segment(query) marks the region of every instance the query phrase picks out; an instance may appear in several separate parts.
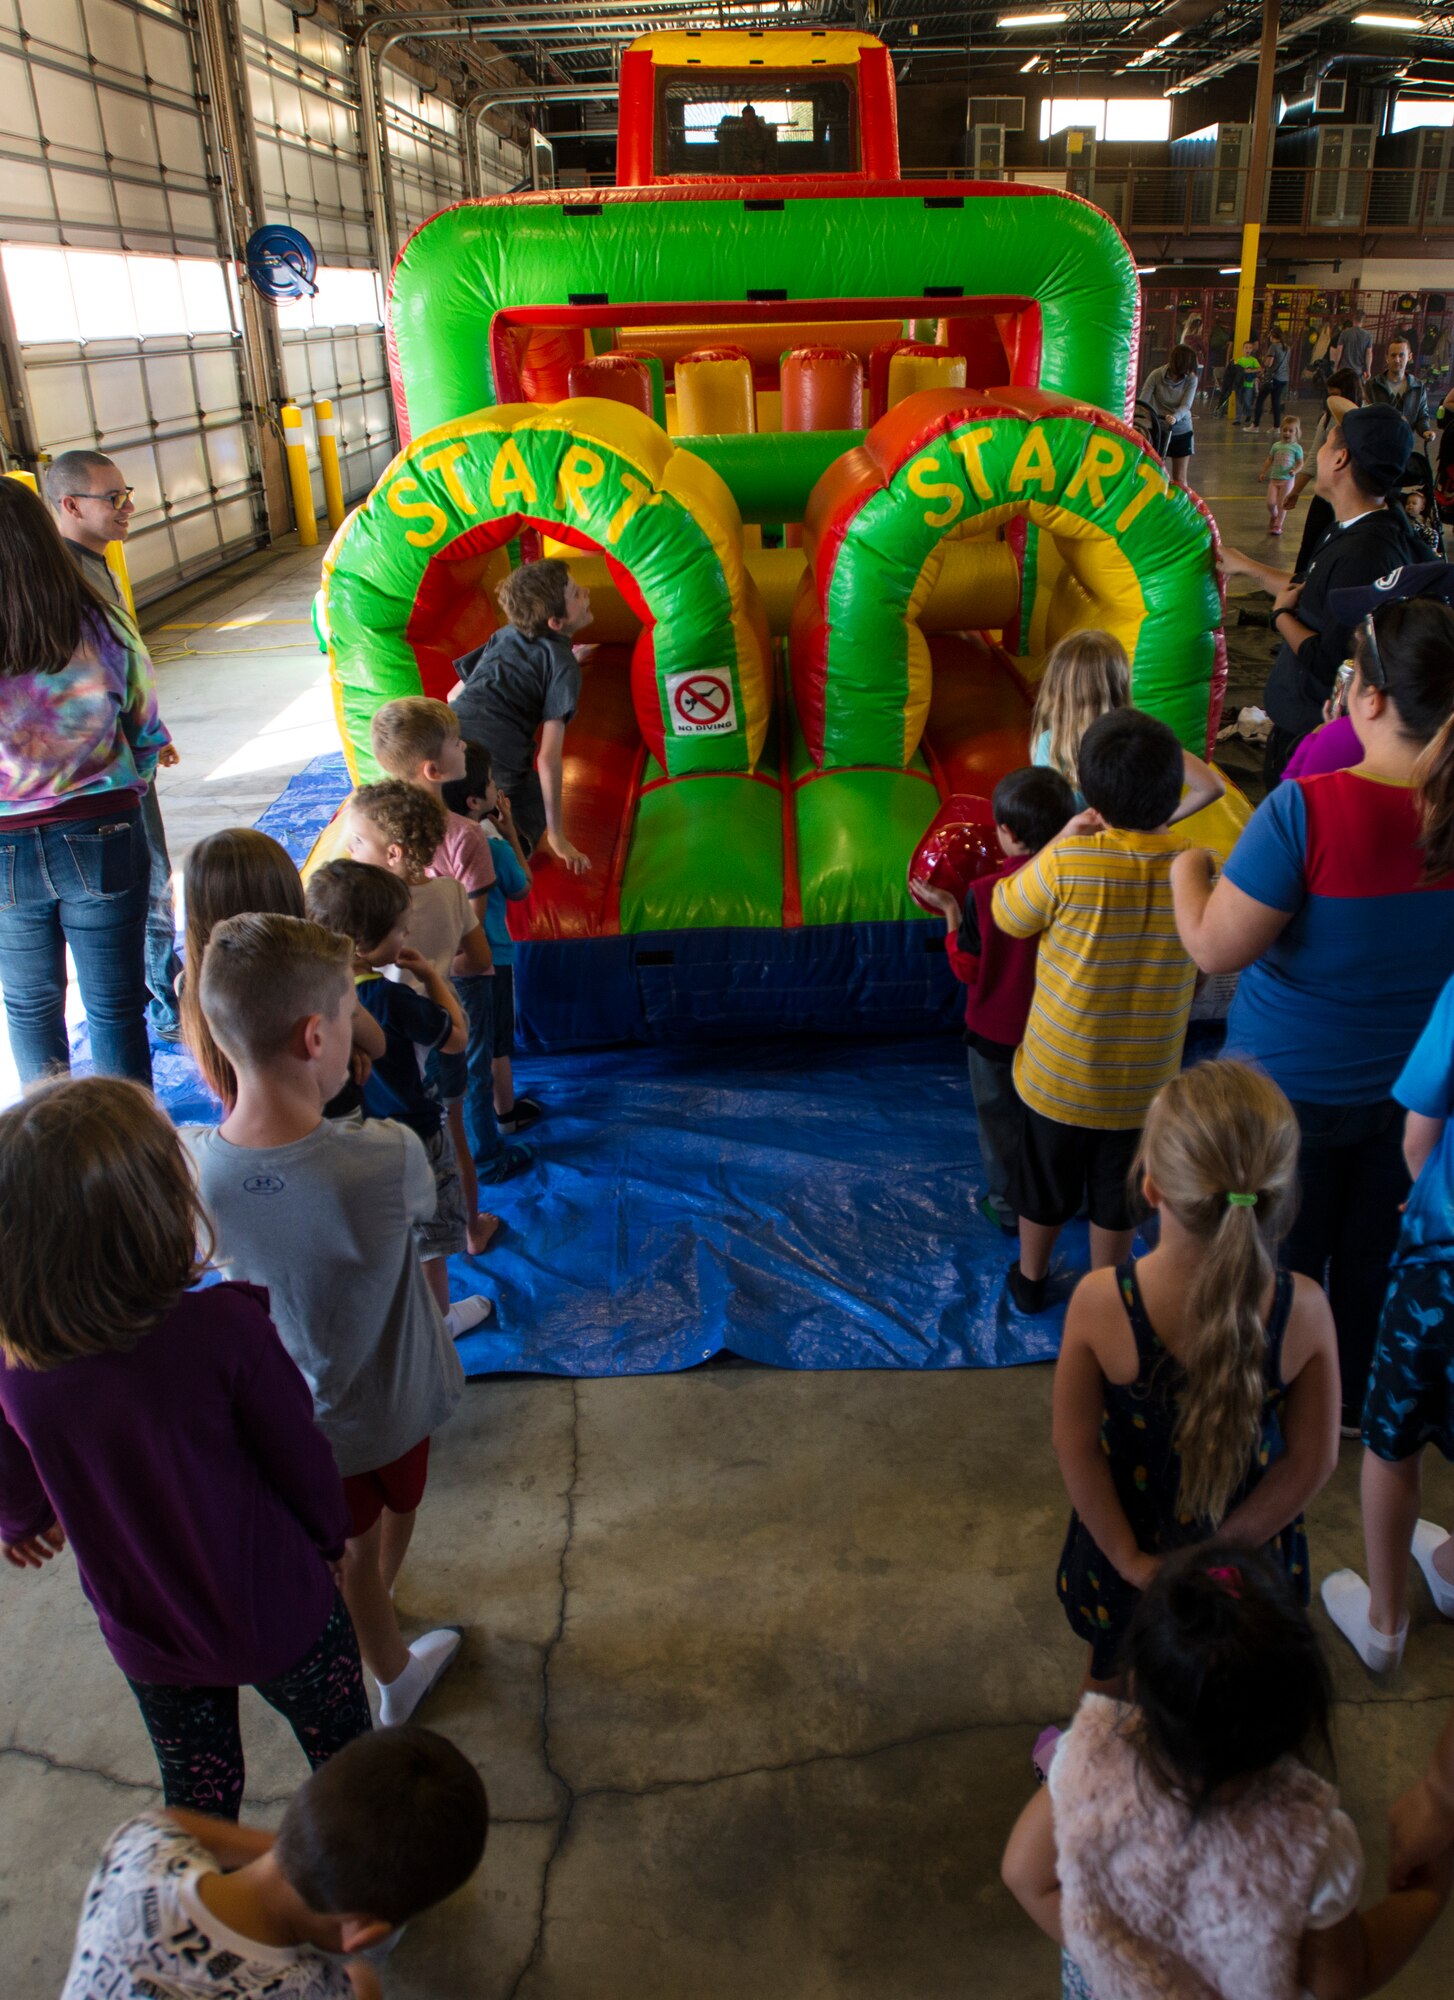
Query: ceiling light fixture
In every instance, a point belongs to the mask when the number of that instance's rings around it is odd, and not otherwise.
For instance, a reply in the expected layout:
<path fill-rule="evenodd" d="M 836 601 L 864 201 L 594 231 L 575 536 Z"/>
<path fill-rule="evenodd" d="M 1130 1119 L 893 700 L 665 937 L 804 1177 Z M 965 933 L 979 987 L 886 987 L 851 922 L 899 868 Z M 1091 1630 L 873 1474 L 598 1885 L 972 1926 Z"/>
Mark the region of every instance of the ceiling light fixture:
<path fill-rule="evenodd" d="M 1042 56 L 1036 55 L 1020 66 L 1020 74 L 1028 74 L 1036 70 L 1041 64 L 1043 60 Z"/>
<path fill-rule="evenodd" d="M 1242 267 L 1240 265 L 1231 267 L 1219 267 L 1219 275 L 1240 275 Z"/>
<path fill-rule="evenodd" d="M 1045 26 L 1062 24 L 1069 18 L 1068 13 L 1063 11 L 1044 11 L 1005 15 L 997 17 L 996 26 L 1002 29 L 1011 29 L 1034 26 Z"/>
<path fill-rule="evenodd" d="M 1361 25 L 1413 32 L 1421 31 L 1426 24 L 1421 18 L 1379 13 L 1360 13 L 1353 17 L 1355 25 Z"/>
<path fill-rule="evenodd" d="M 1163 37 L 1156 45 L 1157 49 L 1167 48 L 1180 39 L 1185 31 L 1176 30 Z"/>
<path fill-rule="evenodd" d="M 1158 267 L 1154 266 L 1136 266 L 1136 275 L 1150 275 L 1155 273 Z"/>

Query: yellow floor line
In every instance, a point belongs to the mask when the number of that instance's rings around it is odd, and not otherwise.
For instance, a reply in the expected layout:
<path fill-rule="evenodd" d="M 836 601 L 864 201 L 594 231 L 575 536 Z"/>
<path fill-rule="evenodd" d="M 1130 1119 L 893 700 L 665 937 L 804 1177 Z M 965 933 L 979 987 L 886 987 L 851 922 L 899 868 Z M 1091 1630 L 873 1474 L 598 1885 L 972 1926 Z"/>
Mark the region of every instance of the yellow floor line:
<path fill-rule="evenodd" d="M 155 629 L 160 631 L 205 630 L 231 631 L 245 629 L 259 629 L 266 626 L 287 626 L 312 625 L 312 620 L 308 618 L 283 618 L 279 619 L 235 619 L 223 621 L 175 621 Z"/>

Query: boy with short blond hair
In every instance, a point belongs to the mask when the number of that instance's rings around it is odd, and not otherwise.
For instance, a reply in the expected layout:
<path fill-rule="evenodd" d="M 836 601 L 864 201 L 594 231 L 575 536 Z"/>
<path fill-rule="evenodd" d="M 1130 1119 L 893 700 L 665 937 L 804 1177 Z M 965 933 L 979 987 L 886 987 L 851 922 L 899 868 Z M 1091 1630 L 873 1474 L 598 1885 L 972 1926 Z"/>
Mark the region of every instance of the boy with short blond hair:
<path fill-rule="evenodd" d="M 570 872 L 585 873 L 592 864 L 565 836 L 562 828 L 563 741 L 580 700 L 581 672 L 570 642 L 591 620 L 590 598 L 562 560 L 546 559 L 512 569 L 495 593 L 506 622 L 487 642 L 453 663 L 463 685 L 453 701 L 463 734 L 489 748 L 500 789 L 508 796 L 526 852 L 543 859 L 553 854 Z"/>
<path fill-rule="evenodd" d="M 493 1082 L 493 963 L 488 971 L 473 973 L 456 968 L 457 990 L 470 1027 L 466 1047 L 467 1079 L 463 1102 L 464 1129 L 479 1183 L 494 1186 L 525 1169 L 531 1159 L 527 1148 L 503 1141 L 495 1114 Z M 458 718 L 448 704 L 422 696 L 401 698 L 383 705 L 372 718 L 371 741 L 375 758 L 390 776 L 420 787 L 443 805 L 442 786 L 465 775 L 465 755 Z M 425 871 L 426 877 L 451 876 L 462 883 L 478 922 L 483 926 L 496 873 L 489 839 L 474 821 L 446 809 L 445 835 Z"/>
<path fill-rule="evenodd" d="M 412 1132 L 394 1121 L 325 1120 L 323 1110 L 349 1074 L 355 1001 L 351 941 L 313 922 L 276 915 L 244 915 L 216 925 L 203 962 L 199 995 L 208 1026 L 236 1072 L 237 1100 L 220 1127 L 183 1127 L 220 1260 L 232 1277 L 267 1287 L 278 1334 L 312 1390 L 316 1417 L 337 1459 L 353 1524 L 339 1580 L 366 1664 L 380 1685 L 382 1722 L 406 1722 L 454 1658 L 462 1636 L 456 1628 L 437 1628 L 405 1647 L 389 1597 L 425 1486 L 430 1437 L 450 1415 L 463 1389 L 463 1371 L 430 1292 L 414 1246 L 412 1227 L 435 1213 L 434 1179 L 423 1146 Z"/>
<path fill-rule="evenodd" d="M 409 941 L 446 981 L 457 961 L 470 977 L 490 972 L 493 950 L 461 882 L 454 876 L 425 874 L 445 837 L 447 815 L 444 805 L 421 786 L 390 778 L 357 789 L 344 805 L 345 841 L 352 859 L 384 869 L 407 883 L 410 892 Z M 499 1228 L 499 1218 L 479 1210 L 477 1178 L 465 1130 L 462 1104 L 469 1084 L 466 1051 L 437 1051 L 431 1057 L 431 1076 L 442 1098 L 464 1196 L 468 1249 L 473 1256 L 483 1252 Z M 405 970 L 395 975 L 420 991 L 425 990 L 415 974 Z"/>

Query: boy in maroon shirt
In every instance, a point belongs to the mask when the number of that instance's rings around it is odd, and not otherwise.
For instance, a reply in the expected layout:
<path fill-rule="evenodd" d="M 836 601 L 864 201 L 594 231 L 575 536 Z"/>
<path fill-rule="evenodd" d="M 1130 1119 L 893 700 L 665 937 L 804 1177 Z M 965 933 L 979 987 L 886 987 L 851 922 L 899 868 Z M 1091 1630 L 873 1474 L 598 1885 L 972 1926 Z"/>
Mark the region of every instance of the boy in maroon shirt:
<path fill-rule="evenodd" d="M 1035 986 L 1037 938 L 1013 939 L 994 926 L 990 908 L 995 886 L 1058 834 L 1077 809 L 1074 794 L 1065 779 L 1050 767 L 1025 766 L 1006 775 L 995 788 L 991 804 L 1004 863 L 975 879 L 963 909 L 949 889 L 920 888 L 921 900 L 942 912 L 946 921 L 946 949 L 955 975 L 967 986 L 965 1041 L 986 1186 L 978 1204 L 983 1215 L 1008 1234 L 1017 1233 L 1018 1219 L 1007 1201 L 1008 1161 L 1018 1133 L 1018 1102 L 1013 1080 L 1013 1059 L 1025 1030 Z"/>

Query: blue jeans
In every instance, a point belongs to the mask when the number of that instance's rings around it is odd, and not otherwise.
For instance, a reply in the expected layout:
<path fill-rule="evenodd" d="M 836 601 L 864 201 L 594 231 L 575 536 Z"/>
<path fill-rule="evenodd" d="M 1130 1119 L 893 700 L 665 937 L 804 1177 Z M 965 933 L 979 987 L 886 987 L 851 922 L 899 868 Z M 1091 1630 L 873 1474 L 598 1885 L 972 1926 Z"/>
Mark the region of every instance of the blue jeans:
<path fill-rule="evenodd" d="M 128 794 L 124 804 L 103 807 L 96 818 L 9 832 L 0 819 L 0 976 L 11 1048 L 22 1084 L 70 1064 L 65 1018 L 67 945 L 72 952 L 89 1027 L 95 1070 L 152 1083 L 146 1022 L 145 943 L 148 902 L 149 861 L 140 808 Z"/>
<path fill-rule="evenodd" d="M 463 1111 L 466 1139 L 477 1173 L 486 1174 L 499 1160 L 505 1145 L 498 1126 L 493 1100 L 494 1016 L 494 979 L 488 973 L 457 978 L 454 984 L 468 1021 L 468 1038 L 465 1056 L 467 1075 L 463 1099 Z"/>
<path fill-rule="evenodd" d="M 1249 384 L 1238 389 L 1236 398 L 1237 406 L 1237 421 L 1245 426 L 1253 422 L 1256 394 L 1255 384 Z"/>
<path fill-rule="evenodd" d="M 148 849 L 149 881 L 145 958 L 146 984 L 151 1000 L 147 1015 L 152 1027 L 161 1034 L 175 1032 L 179 1021 L 176 983 L 182 966 L 176 951 L 176 918 L 171 879 L 172 871 L 155 783 L 148 786 L 141 803 L 141 819 Z"/>

